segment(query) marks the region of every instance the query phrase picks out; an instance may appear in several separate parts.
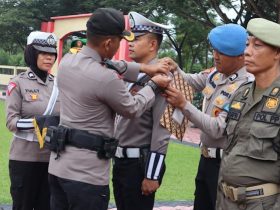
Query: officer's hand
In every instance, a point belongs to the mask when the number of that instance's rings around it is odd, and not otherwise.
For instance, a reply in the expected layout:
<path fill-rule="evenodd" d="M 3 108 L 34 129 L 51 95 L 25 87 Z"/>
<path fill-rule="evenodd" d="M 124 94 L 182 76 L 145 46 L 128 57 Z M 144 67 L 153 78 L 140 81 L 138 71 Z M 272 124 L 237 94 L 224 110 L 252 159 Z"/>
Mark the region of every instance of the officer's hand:
<path fill-rule="evenodd" d="M 170 70 L 170 66 L 169 66 L 167 61 L 163 61 L 165 62 L 159 62 L 155 64 L 141 64 L 141 66 L 140 70 L 145 73 L 152 77 L 153 76 L 158 73 L 162 73 L 167 74 Z"/>
<path fill-rule="evenodd" d="M 178 66 L 178 64 L 172 59 L 168 57 L 164 57 L 164 58 L 158 60 L 158 62 L 167 62 L 170 68 L 170 71 L 173 72 L 177 70 Z"/>
<path fill-rule="evenodd" d="M 155 180 L 150 180 L 145 178 L 142 182 L 142 188 L 141 186 L 142 194 L 147 195 L 149 195 L 155 192 L 159 187 L 159 182 Z"/>
<path fill-rule="evenodd" d="M 154 84 L 155 82 L 157 86 L 161 88 L 166 88 L 172 80 L 172 77 L 170 77 L 164 74 L 159 74 L 154 76 L 150 79 L 153 80 Z"/>
<path fill-rule="evenodd" d="M 168 86 L 165 91 L 167 102 L 171 104 L 172 106 L 182 109 L 184 108 L 187 102 L 187 101 L 182 93 L 177 89 L 171 86 Z"/>

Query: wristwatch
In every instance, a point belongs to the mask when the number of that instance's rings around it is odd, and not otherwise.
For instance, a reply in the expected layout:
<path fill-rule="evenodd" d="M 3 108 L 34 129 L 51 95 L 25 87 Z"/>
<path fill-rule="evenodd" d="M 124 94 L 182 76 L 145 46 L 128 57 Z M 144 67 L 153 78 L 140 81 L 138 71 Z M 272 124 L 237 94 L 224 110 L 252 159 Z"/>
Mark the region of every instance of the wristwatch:
<path fill-rule="evenodd" d="M 145 86 L 150 86 L 152 89 L 155 94 L 158 89 L 158 86 L 154 81 L 150 79 L 146 84 Z"/>

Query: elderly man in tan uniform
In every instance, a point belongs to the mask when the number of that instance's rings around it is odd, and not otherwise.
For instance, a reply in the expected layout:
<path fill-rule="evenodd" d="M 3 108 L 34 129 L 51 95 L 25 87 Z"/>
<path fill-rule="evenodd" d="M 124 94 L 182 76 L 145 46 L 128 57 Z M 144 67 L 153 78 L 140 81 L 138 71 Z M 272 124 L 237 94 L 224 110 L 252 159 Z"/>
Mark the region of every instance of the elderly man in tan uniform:
<path fill-rule="evenodd" d="M 114 152 L 114 146 L 117 142 L 113 137 L 114 123 L 115 113 L 131 118 L 138 117 L 153 104 L 157 85 L 165 87 L 169 84 L 170 80 L 167 76 L 158 75 L 149 80 L 143 89 L 133 96 L 129 93 L 125 84 L 121 77 L 124 76 L 133 81 L 137 78 L 138 71 L 125 71 L 122 76 L 106 66 L 107 64 L 111 68 L 117 68 L 106 62 L 106 59 L 111 59 L 116 52 L 122 37 L 130 40 L 132 34 L 125 30 L 125 24 L 123 14 L 115 9 L 107 8 L 101 8 L 96 10 L 87 22 L 87 46 L 83 46 L 82 50 L 76 54 L 67 54 L 61 61 L 58 73 L 58 86 L 62 102 L 61 104 L 60 127 L 53 132 L 59 134 L 53 139 L 50 135 L 50 142 L 55 139 L 59 145 L 58 149 L 60 153 L 52 153 L 49 168 L 51 192 L 51 209 L 96 210 L 107 210 L 109 199 L 109 186 L 110 158 Z M 132 64 L 133 67 L 139 68 L 139 64 Z M 167 65 L 162 65 L 165 69 L 167 72 Z M 61 142 L 65 142 L 66 145 L 61 146 Z M 124 62 L 119 63 L 126 66 Z"/>
<path fill-rule="evenodd" d="M 135 118 L 122 117 L 118 118 L 115 133 L 115 138 L 119 140 L 119 144 L 115 156 L 113 170 L 113 183 L 115 200 L 118 210 L 152 210 L 154 205 L 155 192 L 159 186 L 164 174 L 165 168 L 164 160 L 167 150 L 168 141 L 170 137 L 169 131 L 160 125 L 160 119 L 167 105 L 165 98 L 158 92 L 155 98 L 155 103 L 139 117 Z M 129 15 L 131 29 L 135 36 L 135 40 L 129 43 L 130 58 L 139 63 L 153 64 L 157 62 L 157 55 L 163 36 L 163 29 L 170 29 L 170 27 L 160 24 L 151 21 L 140 14 L 135 12 L 130 12 Z M 148 74 L 140 74 L 136 83 L 130 86 L 130 90 L 134 95 L 141 90 L 146 82 L 151 78 Z"/>
<path fill-rule="evenodd" d="M 184 98 L 182 94 L 176 89 L 170 86 L 166 91 L 168 102 L 176 107 L 180 108 L 184 115 L 196 126 L 201 129 L 201 156 L 198 171 L 196 178 L 196 186 L 194 206 L 194 210 L 214 210 L 216 201 L 218 177 L 222 153 L 227 138 L 223 135 L 226 124 L 225 120 L 227 116 L 229 104 L 235 91 L 243 84 L 253 79 L 253 75 L 248 74 L 244 66 L 244 51 L 247 38 L 246 30 L 241 26 L 234 24 L 226 24 L 215 28 L 210 31 L 208 38 L 213 49 L 213 53 L 216 69 L 209 74 L 203 72 L 198 74 L 188 74 L 181 72 L 188 84 L 192 86 L 197 91 L 202 91 L 205 97 L 205 112 L 200 111 Z"/>
<path fill-rule="evenodd" d="M 247 84 L 240 88 L 234 97 L 230 107 L 226 132 L 228 138 L 221 164 L 217 206 L 218 210 L 280 210 L 280 139 L 279 134 L 280 126 L 280 111 L 279 107 L 280 91 L 280 25 L 276 23 L 260 18 L 256 18 L 249 21 L 247 28 L 249 35 L 245 52 L 245 65 L 248 72 L 252 73 L 255 77 L 255 81 Z"/>

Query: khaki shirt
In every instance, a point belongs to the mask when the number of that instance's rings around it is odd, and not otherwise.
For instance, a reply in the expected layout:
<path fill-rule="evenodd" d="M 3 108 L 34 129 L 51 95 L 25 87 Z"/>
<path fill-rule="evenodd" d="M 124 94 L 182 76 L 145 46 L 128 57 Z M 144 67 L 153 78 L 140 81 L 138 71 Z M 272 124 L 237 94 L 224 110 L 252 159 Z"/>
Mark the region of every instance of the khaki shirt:
<path fill-rule="evenodd" d="M 253 95 L 255 83 L 251 83 L 244 86 L 239 90 L 233 99 L 228 116 L 228 124 L 226 130 L 228 138 L 227 143 L 221 165 L 220 177 L 219 180 L 234 186 L 249 186 L 267 183 L 280 183 L 280 164 L 279 155 L 274 150 L 272 145 L 274 140 L 279 142 L 280 116 L 279 102 L 280 96 L 280 78 L 278 78 L 263 94 L 254 100 Z"/>
<path fill-rule="evenodd" d="M 188 101 L 183 111 L 184 115 L 193 123 L 199 128 L 200 128 L 202 132 L 200 137 L 202 144 L 208 147 L 219 148 L 224 148 L 226 138 L 223 134 L 226 125 L 225 120 L 227 116 L 228 110 L 229 105 L 236 90 L 243 84 L 249 81 L 249 80 L 253 80 L 253 76 L 246 71 L 245 66 L 235 73 L 227 77 L 226 75 L 220 73 L 216 70 L 212 71 L 210 74 L 206 73 L 190 74 L 180 71 L 182 75 L 189 85 L 190 85 L 197 91 L 202 91 L 205 98 L 205 109 L 203 113 Z"/>
<path fill-rule="evenodd" d="M 47 107 L 52 91 L 54 83 L 54 79 L 52 75 L 49 75 L 45 83 L 30 70 L 28 70 L 20 74 L 11 80 L 8 87 L 11 88 L 7 95 L 6 100 L 6 112 L 7 128 L 12 132 L 17 134 L 19 132 L 17 129 L 17 121 L 20 119 L 25 119 L 32 118 L 37 115 L 42 115 L 45 111 Z M 28 134 L 32 133 L 34 136 L 33 141 L 29 141 L 15 137 L 13 139 L 10 149 L 10 160 L 30 161 L 35 162 L 48 162 L 50 154 L 49 150 L 45 149 L 39 149 L 39 145 L 36 136 L 33 130 L 26 132 L 22 131 L 21 133 L 28 135 Z M 57 100 L 54 110 L 52 114 L 58 115 L 59 111 L 59 100 Z"/>
<path fill-rule="evenodd" d="M 115 138 L 119 140 L 119 146 L 124 147 L 139 147 L 147 145 L 150 145 L 150 150 L 157 153 L 166 154 L 167 147 L 170 136 L 169 131 L 160 125 L 160 119 L 163 114 L 167 104 L 165 99 L 159 92 L 156 96 L 154 105 L 144 112 L 144 113 L 141 117 L 135 118 L 130 119 L 125 117 L 120 117 L 117 122 L 115 134 Z M 133 90 L 142 90 L 143 86 L 135 84 L 130 88 Z M 145 79 L 146 83 L 150 78 L 148 75 L 144 75 Z M 156 58 L 149 63 L 151 64 L 156 62 Z"/>
<path fill-rule="evenodd" d="M 86 46 L 84 46 L 80 52 L 76 54 L 69 54 L 65 55 L 60 64 L 58 74 L 58 86 L 61 98 L 61 107 L 60 124 L 70 128 L 85 130 L 91 133 L 107 137 L 113 137 L 115 113 L 117 113 L 128 118 L 132 118 L 141 116 L 145 110 L 149 108 L 153 104 L 155 96 L 150 86 L 145 87 L 134 96 L 130 94 L 124 82 L 116 72 L 101 65 L 101 58 L 97 52 Z M 61 157 L 55 161 L 56 154 L 52 152 L 49 167 L 49 173 L 62 178 L 83 182 L 96 185 L 109 185 L 109 176 L 110 160 L 100 160 L 97 156 L 97 152 L 70 146 L 66 146 L 65 152 L 61 152 Z M 137 78 L 139 65 L 132 63 L 127 66 L 131 71 L 127 71 L 124 76 L 130 80 L 135 81 Z"/>

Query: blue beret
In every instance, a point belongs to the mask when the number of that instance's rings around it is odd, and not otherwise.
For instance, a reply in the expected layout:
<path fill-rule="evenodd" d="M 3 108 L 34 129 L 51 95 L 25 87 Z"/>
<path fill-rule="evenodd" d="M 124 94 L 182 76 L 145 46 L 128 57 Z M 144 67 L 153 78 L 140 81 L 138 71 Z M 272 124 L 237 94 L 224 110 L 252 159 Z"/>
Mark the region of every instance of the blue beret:
<path fill-rule="evenodd" d="M 227 24 L 219 26 L 218 26 L 211 30 L 209 34 L 208 33 L 208 38 L 213 48 L 219 52 L 224 54 L 228 56 L 238 56 L 244 54 L 244 52 L 248 35 L 246 31 L 246 29 L 239 25 L 235 24 Z"/>

